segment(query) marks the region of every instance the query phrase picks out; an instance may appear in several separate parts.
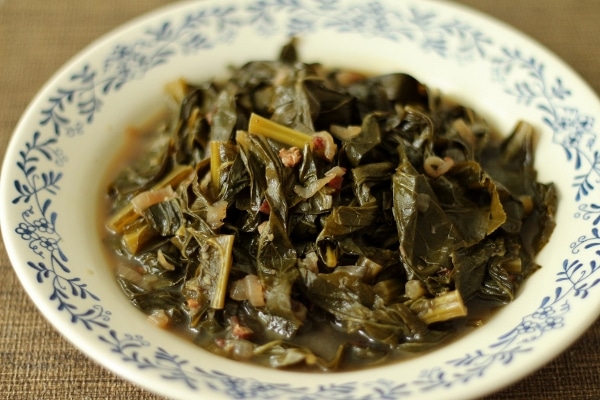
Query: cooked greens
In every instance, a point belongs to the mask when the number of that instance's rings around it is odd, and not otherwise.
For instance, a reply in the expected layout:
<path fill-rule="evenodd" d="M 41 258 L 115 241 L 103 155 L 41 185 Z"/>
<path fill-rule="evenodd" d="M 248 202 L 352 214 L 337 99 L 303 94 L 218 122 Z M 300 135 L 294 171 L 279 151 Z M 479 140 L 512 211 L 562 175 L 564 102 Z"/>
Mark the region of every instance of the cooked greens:
<path fill-rule="evenodd" d="M 477 317 L 470 309 L 489 309 L 512 302 L 524 279 L 539 268 L 534 258 L 553 232 L 557 198 L 554 186 L 537 182 L 533 162 L 533 129 L 523 121 L 503 140 L 470 108 L 445 100 L 410 75 L 399 73 L 370 77 L 354 72 L 299 62 L 293 40 L 282 49 L 280 59 L 273 61 L 253 61 L 230 71 L 230 78 L 193 84 L 179 80 L 168 87 L 179 106 L 176 115 L 135 143 L 139 155 L 126 162 L 108 188 L 107 243 L 117 262 L 116 277 L 128 299 L 160 325 L 186 331 L 196 343 L 217 354 L 279 368 L 292 367 L 332 370 L 374 365 L 444 343 L 459 325 Z"/>

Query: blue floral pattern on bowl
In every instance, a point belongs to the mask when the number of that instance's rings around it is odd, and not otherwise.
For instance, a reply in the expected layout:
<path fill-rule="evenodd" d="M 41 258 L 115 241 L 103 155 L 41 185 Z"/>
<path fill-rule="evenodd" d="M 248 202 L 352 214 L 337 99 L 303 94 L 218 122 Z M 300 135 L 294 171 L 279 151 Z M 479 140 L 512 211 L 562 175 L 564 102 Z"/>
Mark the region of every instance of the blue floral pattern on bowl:
<path fill-rule="evenodd" d="M 97 334 L 98 340 L 123 361 L 146 371 L 154 371 L 165 380 L 176 381 L 192 390 L 222 392 L 234 399 L 272 399 L 284 397 L 291 399 L 396 399 L 462 384 L 485 376 L 492 366 L 507 365 L 534 347 L 537 340 L 550 332 L 562 329 L 573 302 L 585 299 L 600 281 L 600 201 L 600 159 L 594 118 L 571 104 L 573 94 L 567 79 L 552 74 L 544 59 L 531 57 L 526 50 L 502 43 L 500 39 L 487 34 L 484 27 L 439 12 L 431 3 L 408 2 L 402 5 L 385 1 L 303 0 L 259 0 L 246 3 L 198 3 L 184 15 L 152 26 L 133 40 L 117 44 L 101 65 L 87 63 L 72 72 L 46 103 L 39 116 L 39 126 L 19 153 L 16 165 L 21 175 L 14 182 L 13 207 L 23 218 L 12 230 L 31 250 L 28 266 L 40 284 L 51 288 L 50 300 L 75 323 Z M 417 379 L 409 381 L 378 380 L 326 385 L 315 388 L 294 384 L 267 383 L 253 379 L 242 379 L 223 371 L 202 369 L 185 357 L 149 342 L 141 335 L 119 331 L 111 326 L 111 310 L 105 309 L 100 298 L 89 290 L 85 280 L 71 272 L 68 255 L 61 248 L 61 233 L 57 229 L 58 214 L 53 209 L 53 200 L 61 191 L 62 167 L 70 161 L 61 150 L 61 142 L 86 133 L 86 128 L 102 110 L 104 99 L 134 80 L 142 78 L 152 69 L 169 63 L 173 56 L 194 54 L 234 40 L 242 29 L 252 29 L 264 36 L 309 34 L 317 29 L 384 39 L 397 43 L 410 42 L 424 52 L 453 63 L 466 64 L 477 61 L 488 68 L 492 80 L 524 107 L 535 109 L 540 121 L 552 131 L 554 144 L 564 150 L 565 162 L 569 163 L 573 192 L 567 194 L 578 204 L 575 217 L 585 222 L 588 230 L 573 240 L 570 246 L 571 257 L 563 260 L 555 279 L 555 285 L 517 325 L 509 328 L 490 345 L 422 371 Z"/>

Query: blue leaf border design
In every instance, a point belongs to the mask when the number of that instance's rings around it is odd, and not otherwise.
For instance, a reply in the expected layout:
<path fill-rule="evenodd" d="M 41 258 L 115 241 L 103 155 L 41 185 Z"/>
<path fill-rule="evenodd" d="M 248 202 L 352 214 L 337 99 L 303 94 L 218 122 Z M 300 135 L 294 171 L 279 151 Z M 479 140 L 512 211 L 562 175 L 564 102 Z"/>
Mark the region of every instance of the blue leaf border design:
<path fill-rule="evenodd" d="M 484 377 L 492 367 L 510 364 L 521 355 L 531 351 L 536 340 L 563 327 L 572 302 L 584 300 L 599 283 L 600 229 L 600 204 L 589 201 L 598 197 L 600 178 L 600 161 L 594 117 L 573 106 L 571 100 L 574 94 L 565 80 L 551 74 L 543 61 L 527 55 L 522 49 L 503 45 L 476 26 L 438 11 L 426 3 L 411 3 L 406 7 L 386 1 L 304 0 L 257 0 L 251 3 L 200 3 L 176 21 L 168 19 L 148 28 L 133 41 L 116 45 L 101 65 L 85 64 L 72 72 L 47 100 L 39 115 L 39 126 L 18 154 L 16 165 L 20 175 L 14 182 L 13 206 L 20 209 L 21 220 L 13 230 L 30 247 L 32 259 L 26 263 L 38 282 L 51 288 L 49 300 L 69 316 L 70 321 L 98 334 L 98 339 L 119 359 L 142 370 L 152 371 L 166 381 L 175 381 L 192 391 L 207 390 L 224 393 L 232 399 L 271 399 L 285 397 L 292 399 L 397 399 L 463 384 Z M 570 248 L 574 258 L 563 260 L 552 295 L 544 297 L 537 308 L 485 349 L 479 349 L 421 372 L 416 380 L 403 382 L 382 379 L 374 381 L 324 385 L 314 388 L 284 384 L 271 384 L 252 379 L 242 379 L 221 371 L 211 371 L 194 366 L 192 362 L 161 347 L 155 347 L 142 336 L 118 332 L 110 326 L 112 312 L 103 308 L 100 298 L 90 291 L 86 283 L 71 272 L 67 255 L 61 248 L 61 236 L 55 227 L 59 216 L 53 209 L 52 199 L 61 192 L 62 170 L 69 160 L 60 147 L 61 140 L 85 134 L 86 128 L 102 110 L 103 100 L 133 80 L 144 78 L 147 72 L 167 63 L 175 56 L 193 54 L 235 40 L 242 28 L 251 28 L 263 36 L 281 35 L 290 36 L 307 34 L 318 29 L 340 33 L 382 38 L 398 43 L 409 42 L 419 47 L 422 52 L 456 63 L 482 62 L 489 64 L 491 77 L 504 91 L 522 105 L 537 110 L 541 121 L 553 131 L 553 142 L 564 150 L 566 160 L 574 165 L 572 184 L 578 209 L 574 216 L 590 224 L 589 234 L 582 235 L 572 242 Z"/>

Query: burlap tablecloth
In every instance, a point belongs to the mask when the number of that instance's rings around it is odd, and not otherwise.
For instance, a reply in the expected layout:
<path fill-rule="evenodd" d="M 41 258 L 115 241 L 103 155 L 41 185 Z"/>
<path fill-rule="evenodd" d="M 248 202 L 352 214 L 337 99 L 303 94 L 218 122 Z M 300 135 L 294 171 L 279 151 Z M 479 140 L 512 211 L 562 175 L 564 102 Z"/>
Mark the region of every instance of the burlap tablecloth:
<path fill-rule="evenodd" d="M 167 3 L 159 0 L 48 1 L 38 0 L 0 0 L 0 149 L 3 154 L 13 129 L 26 106 L 47 79 L 72 56 L 93 40 L 124 22 Z M 69 399 L 155 399 L 159 397 L 135 386 L 97 365 L 63 339 L 41 315 L 21 287 L 8 259 L 4 246 L 0 243 L 0 398 L 25 400 L 30 399 L 58 400 Z M 600 0 L 461 0 L 466 4 L 503 20 L 536 39 L 570 64 L 596 91 L 600 93 L 600 49 L 598 45 L 600 34 Z M 511 387 L 492 395 L 488 399 L 585 399 L 600 398 L 600 322 L 596 322 L 572 347 L 544 368 Z"/>

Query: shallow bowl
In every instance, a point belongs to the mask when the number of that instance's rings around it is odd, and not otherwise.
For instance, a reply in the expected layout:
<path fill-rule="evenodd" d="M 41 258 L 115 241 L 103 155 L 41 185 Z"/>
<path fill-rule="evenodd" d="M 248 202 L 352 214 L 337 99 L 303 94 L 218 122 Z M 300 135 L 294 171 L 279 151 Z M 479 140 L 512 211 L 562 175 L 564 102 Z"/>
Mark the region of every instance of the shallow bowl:
<path fill-rule="evenodd" d="M 594 93 L 565 63 L 531 39 L 489 17 L 450 3 L 430 1 L 288 0 L 208 1 L 177 4 L 144 16 L 98 40 L 66 64 L 39 92 L 19 122 L 6 153 L 0 184 L 2 232 L 11 261 L 25 289 L 42 312 L 63 335 L 88 356 L 123 377 L 154 392 L 173 398 L 401 399 L 479 397 L 510 384 L 537 369 L 564 350 L 594 322 L 600 312 L 599 263 L 600 229 L 600 146 L 594 122 L 600 117 L 600 103 Z M 556 183 L 560 198 L 556 230 L 537 260 L 543 267 L 528 280 L 513 303 L 503 308 L 484 326 L 442 348 L 407 361 L 361 371 L 330 374 L 313 374 L 265 369 L 218 357 L 170 334 L 149 326 L 145 316 L 129 305 L 120 292 L 103 252 L 97 220 L 100 185 L 122 141 L 125 127 L 145 121 L 162 100 L 164 85 L 178 78 L 197 81 L 223 74 L 228 65 L 239 65 L 250 60 L 274 58 L 290 36 L 299 36 L 302 60 L 378 73 L 402 71 L 476 109 L 501 132 L 508 132 L 519 119 L 531 122 L 540 134 L 535 158 L 540 181 Z"/>

